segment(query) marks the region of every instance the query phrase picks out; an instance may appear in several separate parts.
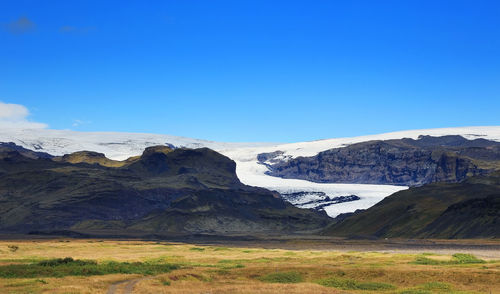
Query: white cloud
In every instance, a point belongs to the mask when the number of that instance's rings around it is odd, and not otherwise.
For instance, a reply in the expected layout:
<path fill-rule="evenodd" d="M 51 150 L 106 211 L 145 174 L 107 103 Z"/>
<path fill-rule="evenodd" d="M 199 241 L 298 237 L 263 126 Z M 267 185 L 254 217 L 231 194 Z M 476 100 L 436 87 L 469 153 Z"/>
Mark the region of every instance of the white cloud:
<path fill-rule="evenodd" d="M 33 129 L 46 128 L 47 124 L 30 121 L 28 120 L 28 116 L 30 115 L 29 111 L 25 106 L 17 104 L 12 104 L 4 103 L 0 101 L 0 128 L 12 128 Z"/>
<path fill-rule="evenodd" d="M 85 121 L 77 119 L 74 119 L 72 125 L 74 127 L 78 127 L 82 125 L 89 124 L 92 122 L 90 121 Z"/>

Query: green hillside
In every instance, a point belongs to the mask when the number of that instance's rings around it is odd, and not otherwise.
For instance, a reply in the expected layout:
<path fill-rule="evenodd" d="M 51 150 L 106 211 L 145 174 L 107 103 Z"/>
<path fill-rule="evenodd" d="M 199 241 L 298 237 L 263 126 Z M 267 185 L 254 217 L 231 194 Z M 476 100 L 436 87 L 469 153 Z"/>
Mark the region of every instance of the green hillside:
<path fill-rule="evenodd" d="M 500 171 L 484 176 L 476 176 L 459 183 L 434 183 L 398 192 L 386 198 L 374 206 L 365 211 L 359 212 L 336 223 L 327 228 L 324 233 L 329 235 L 344 236 L 361 236 L 419 238 L 483 238 L 500 237 Z"/>

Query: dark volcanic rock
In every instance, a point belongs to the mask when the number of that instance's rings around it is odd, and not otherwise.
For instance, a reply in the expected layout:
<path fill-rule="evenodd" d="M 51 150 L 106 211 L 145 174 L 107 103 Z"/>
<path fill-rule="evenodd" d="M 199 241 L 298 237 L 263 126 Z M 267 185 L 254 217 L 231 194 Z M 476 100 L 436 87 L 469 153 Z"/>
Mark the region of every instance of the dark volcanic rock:
<path fill-rule="evenodd" d="M 485 174 L 500 167 L 500 143 L 482 139 L 468 140 L 460 136 L 448 136 L 438 137 L 422 136 L 418 140 L 408 139 L 364 142 L 341 148 L 330 149 L 312 157 L 300 157 L 284 162 L 275 163 L 270 165 L 269 175 L 287 178 L 303 179 L 318 182 L 343 183 L 386 184 L 417 186 L 433 182 L 458 182 L 470 176 Z M 272 163 L 269 155 L 265 158 Z"/>
<path fill-rule="evenodd" d="M 5 142 L 0 142 L 0 154 L 4 152 L 9 152 L 16 151 L 24 156 L 32 159 L 36 159 L 43 158 L 48 159 L 53 158 L 53 156 L 47 153 L 43 152 L 34 151 L 27 149 L 12 142 L 4 143 Z"/>
<path fill-rule="evenodd" d="M 326 193 L 317 191 L 304 191 L 300 192 L 286 193 L 281 193 L 281 196 L 287 201 L 291 203 L 300 208 L 312 207 L 312 209 L 319 211 L 323 211 L 325 207 L 336 204 L 346 202 L 356 201 L 361 199 L 360 197 L 355 195 L 341 196 L 330 197 Z"/>

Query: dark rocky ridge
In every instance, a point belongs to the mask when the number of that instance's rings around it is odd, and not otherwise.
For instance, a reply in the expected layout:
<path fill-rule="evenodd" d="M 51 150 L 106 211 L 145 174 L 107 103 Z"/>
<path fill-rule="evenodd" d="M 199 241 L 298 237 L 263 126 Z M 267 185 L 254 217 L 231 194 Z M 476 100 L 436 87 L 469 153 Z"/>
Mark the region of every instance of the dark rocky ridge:
<path fill-rule="evenodd" d="M 483 139 L 468 140 L 460 136 L 444 136 L 440 137 L 422 136 L 417 140 L 406 138 L 397 140 L 371 141 L 354 144 L 341 148 L 330 149 L 312 157 L 300 157 L 286 161 L 277 162 L 273 161 L 273 157 L 281 154 L 276 152 L 272 154 L 260 154 L 259 159 L 270 168 L 269 175 L 286 178 L 304 179 L 315 182 L 342 183 L 385 184 L 416 186 L 434 182 L 459 182 L 470 176 L 483 175 L 500 168 L 500 142 L 491 141 Z"/>
<path fill-rule="evenodd" d="M 6 147 L 0 151 L 0 231 L 19 233 L 57 231 L 70 231 L 76 234 L 135 235 L 183 233 L 197 233 L 220 234 L 263 232 L 289 232 L 319 229 L 330 221 L 326 215 L 309 210 L 299 209 L 281 199 L 276 193 L 260 188 L 243 185 L 236 176 L 234 161 L 208 148 L 194 149 L 171 149 L 164 147 L 147 149 L 141 157 L 123 163 L 117 167 L 102 166 L 99 162 L 105 162 L 100 154 L 84 153 L 78 154 L 78 164 L 50 158 L 27 157 L 15 149 Z M 93 159 L 88 164 L 84 159 Z"/>

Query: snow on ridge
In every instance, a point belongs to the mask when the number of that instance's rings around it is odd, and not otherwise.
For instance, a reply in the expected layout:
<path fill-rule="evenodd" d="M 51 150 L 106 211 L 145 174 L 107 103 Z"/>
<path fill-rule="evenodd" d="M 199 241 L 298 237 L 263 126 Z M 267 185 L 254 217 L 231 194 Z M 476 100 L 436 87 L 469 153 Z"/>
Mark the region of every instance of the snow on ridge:
<path fill-rule="evenodd" d="M 258 154 L 280 150 L 284 152 L 284 156 L 296 157 L 301 156 L 313 156 L 322 151 L 365 141 L 410 138 L 416 139 L 421 135 L 441 136 L 446 135 L 461 135 L 468 139 L 482 138 L 492 140 L 500 141 L 500 126 L 492 126 L 490 127 L 468 127 L 446 128 L 402 131 L 372 135 L 342 138 L 336 138 L 305 142 L 279 144 L 275 143 L 229 143 L 212 141 L 176 136 L 159 134 L 112 132 L 83 132 L 68 130 L 38 129 L 0 129 L 0 142 L 13 142 L 26 148 L 33 149 L 56 155 L 86 150 L 104 153 L 109 159 L 122 160 L 132 156 L 140 155 L 144 149 L 149 146 L 163 144 L 171 144 L 177 147 L 186 147 L 190 148 L 205 147 L 211 148 L 239 161 L 255 161 Z"/>
<path fill-rule="evenodd" d="M 334 148 L 338 148 L 357 143 L 375 140 L 384 140 L 408 138 L 417 139 L 421 135 L 439 136 L 452 135 L 460 135 L 469 140 L 481 138 L 496 141 L 500 141 L 500 126 L 486 126 L 482 127 L 467 127 L 445 128 L 400 131 L 378 134 L 353 137 L 325 139 L 321 140 L 274 145 L 275 146 L 263 146 L 256 148 L 250 148 L 262 153 L 275 151 L 279 150 L 284 152 L 283 156 L 290 156 L 293 158 L 301 156 L 313 156 L 323 151 Z"/>
<path fill-rule="evenodd" d="M 46 152 L 53 155 L 61 155 L 78 151 L 86 150 L 104 153 L 108 158 L 116 160 L 124 160 L 132 156 L 140 155 L 146 147 L 157 145 L 171 144 L 177 147 L 197 148 L 206 147 L 216 150 L 249 146 L 256 146 L 269 145 L 269 143 L 226 143 L 168 135 L 140 133 L 108 132 L 82 132 L 67 130 L 37 129 L 2 129 L 0 132 L 0 142 L 13 142 L 26 148 L 34 150 Z"/>

